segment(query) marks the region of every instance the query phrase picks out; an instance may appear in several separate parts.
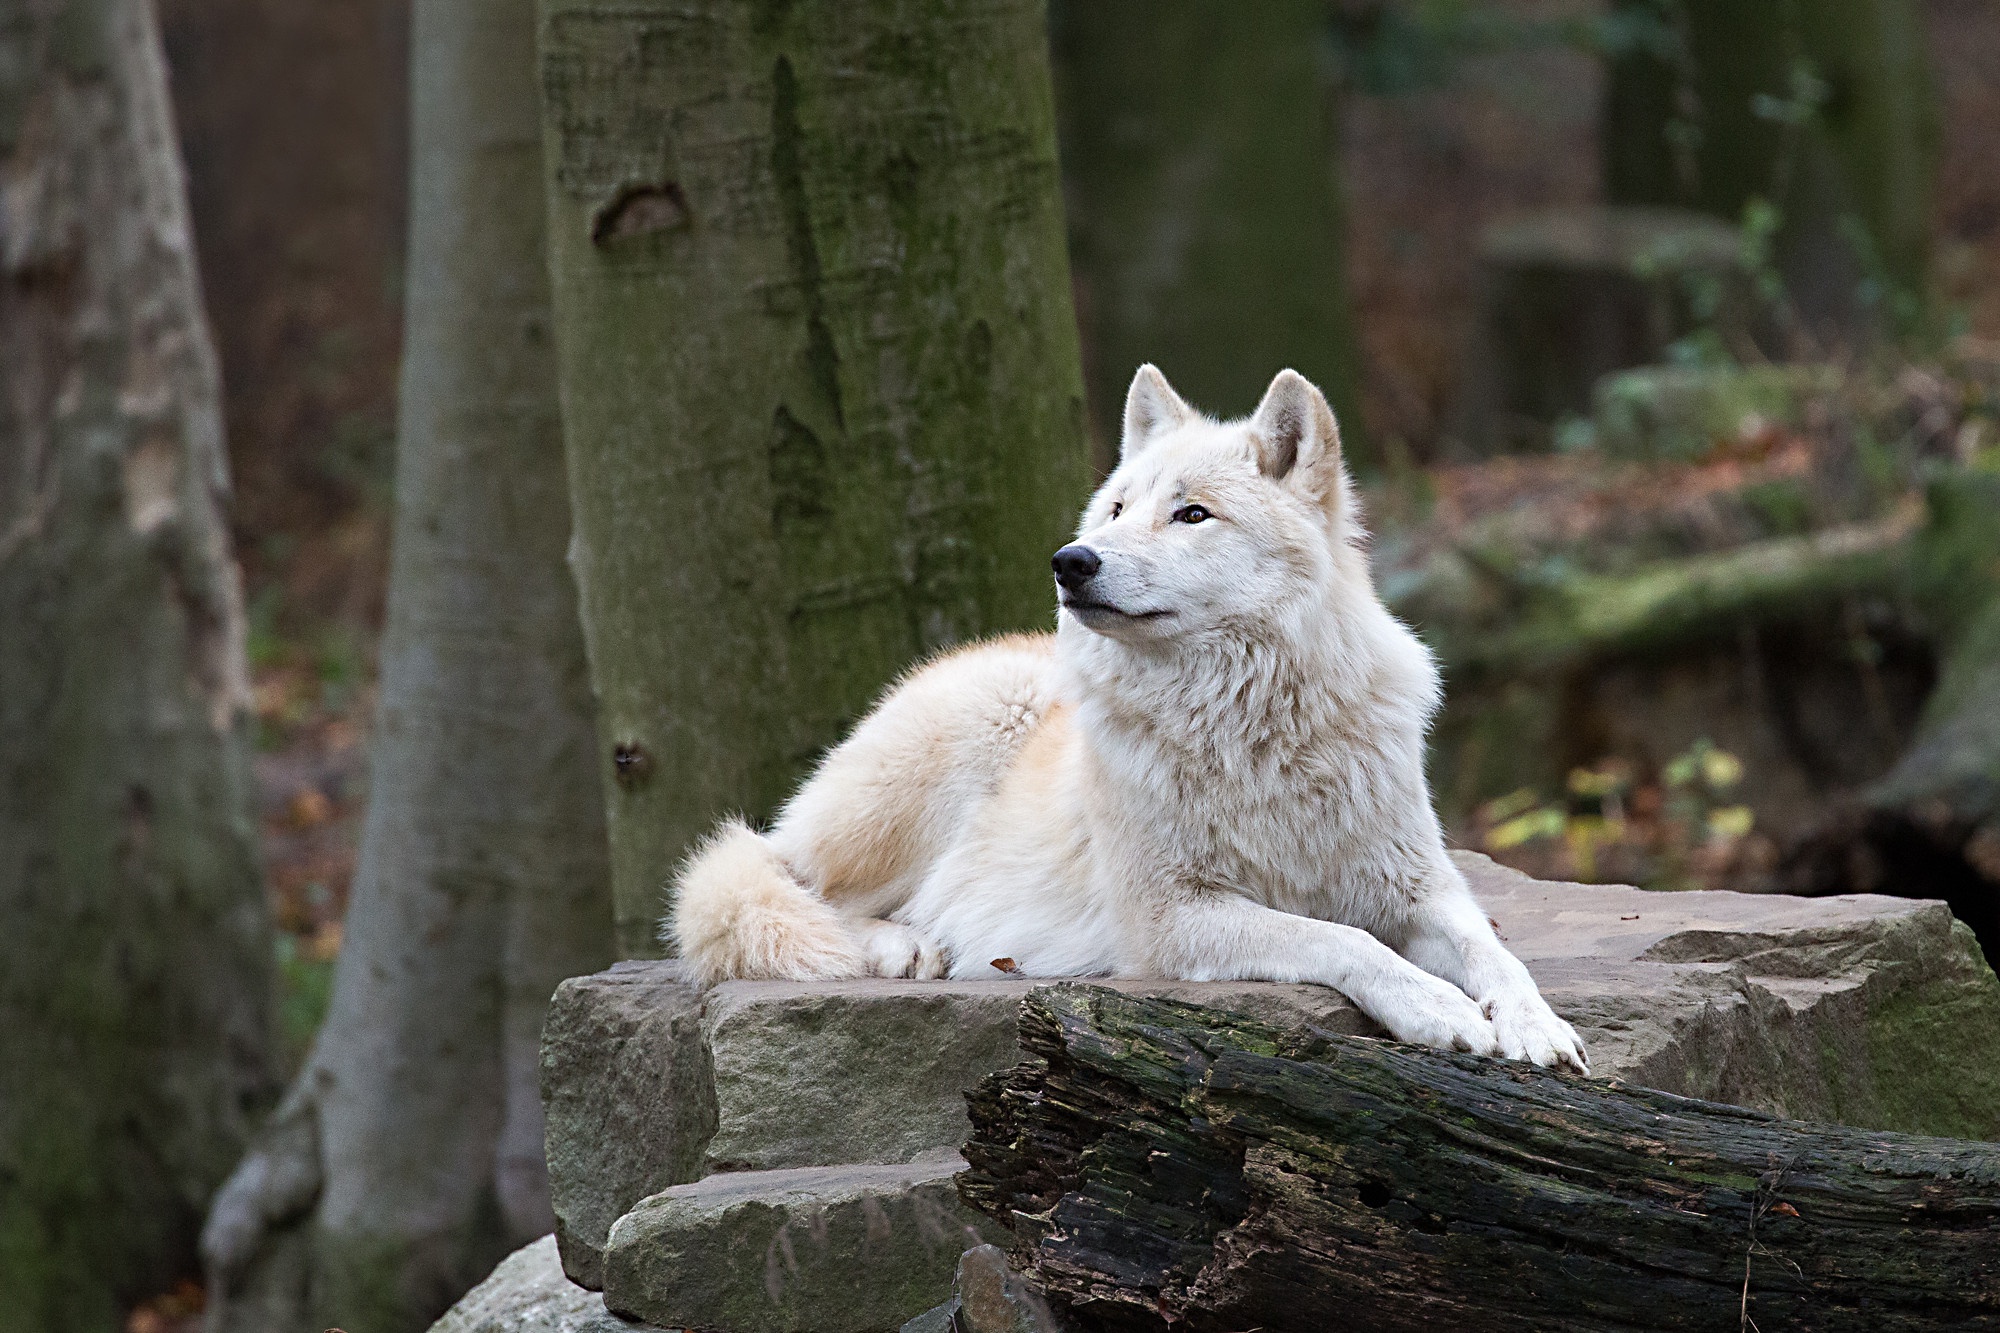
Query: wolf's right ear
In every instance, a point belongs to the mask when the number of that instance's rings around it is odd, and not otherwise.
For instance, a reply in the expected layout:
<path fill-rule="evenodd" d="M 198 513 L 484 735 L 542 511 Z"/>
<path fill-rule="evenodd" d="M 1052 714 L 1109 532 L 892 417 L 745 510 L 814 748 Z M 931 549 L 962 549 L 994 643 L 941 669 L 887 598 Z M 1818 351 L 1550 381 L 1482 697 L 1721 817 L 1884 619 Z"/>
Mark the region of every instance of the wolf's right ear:
<path fill-rule="evenodd" d="M 1139 367 L 1129 388 L 1124 410 L 1121 443 L 1121 462 L 1135 457 L 1156 437 L 1189 421 L 1195 416 L 1193 409 L 1177 394 L 1157 367 L 1149 363 Z"/>

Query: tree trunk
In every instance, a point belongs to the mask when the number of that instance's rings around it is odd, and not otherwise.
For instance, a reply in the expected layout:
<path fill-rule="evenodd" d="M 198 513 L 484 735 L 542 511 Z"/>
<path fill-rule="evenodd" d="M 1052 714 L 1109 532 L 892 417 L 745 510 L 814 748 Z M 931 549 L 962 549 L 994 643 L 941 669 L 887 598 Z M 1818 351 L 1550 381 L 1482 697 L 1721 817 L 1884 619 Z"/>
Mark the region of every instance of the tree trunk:
<path fill-rule="evenodd" d="M 1155 361 L 1190 400 L 1211 413 L 1240 414 L 1252 411 L 1276 370 L 1289 366 L 1329 389 L 1350 458 L 1366 462 L 1359 409 L 1357 352 L 1345 279 L 1344 211 L 1339 180 L 1336 90 L 1329 76 L 1329 8 L 1316 0 L 1272 0 L 1252 6 L 1219 7 L 1196 0 L 1063 0 L 1052 11 L 1063 165 L 1097 463 L 1102 472 L 1114 465 L 1125 391 L 1136 365 Z"/>
<path fill-rule="evenodd" d="M 1611 62 L 1602 135 L 1607 199 L 1614 203 L 1692 205 L 1735 222 L 1752 197 L 1766 197 L 1783 211 L 1779 259 L 1793 302 L 1814 334 L 1849 334 L 1876 314 L 1856 299 L 1863 286 L 1892 284 L 1912 296 L 1924 295 L 1934 180 L 1940 143 L 1940 114 L 1925 52 L 1921 11 L 1915 0 L 1822 0 L 1798 4 L 1747 4 L 1734 0 L 1619 0 L 1617 8 L 1651 39 Z M 1856 247 L 1844 218 L 1860 221 L 1871 255 Z"/>
<path fill-rule="evenodd" d="M 1221 1012 L 1079 985 L 1038 990 L 1025 1002 L 1019 1033 L 1028 1062 L 989 1079 L 970 1097 L 974 1127 L 960 1192 L 1016 1231 L 1015 1258 L 1084 1329 L 1514 1329 L 1557 1330 L 1772 1328 L 1870 1331 L 1993 1326 L 2000 1318 L 2000 1151 L 1994 1145 L 1785 1121 L 1755 1111 L 1590 1081 L 1482 1057 L 1452 1056 L 1305 1029 L 1287 1033 Z"/>
<path fill-rule="evenodd" d="M 944 7 L 907 0 L 804 0 L 794 3 L 544 0 L 541 8 L 551 257 L 576 536 L 571 550 L 600 712 L 600 766 L 607 779 L 620 950 L 655 953 L 662 887 L 686 849 L 725 811 L 765 817 L 895 676 L 928 653 L 976 635 L 1049 623 L 1048 557 L 1064 540 L 1086 489 L 1082 396 L 1064 250 L 1041 0 Z"/>
<path fill-rule="evenodd" d="M 603 806 L 593 767 L 591 711 L 573 588 L 562 563 L 569 521 L 551 354 L 530 4 L 419 0 L 414 13 L 412 208 L 391 581 L 365 835 L 330 1012 L 310 1058 L 266 1136 L 219 1197 L 203 1241 L 212 1268 L 213 1328 L 263 1333 L 337 1325 L 353 1333 L 423 1329 L 512 1248 L 551 1229 L 537 1082 L 539 1026 L 556 983 L 607 963 L 612 943 Z"/>
<path fill-rule="evenodd" d="M 9 6 L 0 31 L 0 479 L 0 1125 L 0 1330 L 39 1333 L 118 1328 L 129 1305 L 193 1274 L 200 1213 L 273 1092 L 269 933 L 260 891 L 249 787 L 243 607 L 225 516 L 229 485 L 215 360 L 204 317 L 158 35 L 149 0 L 76 0 L 65 6 Z"/>
<path fill-rule="evenodd" d="M 1912 743 L 1890 771 L 1847 808 L 1838 809 L 1792 853 L 1785 874 L 1788 888 L 1810 894 L 1873 892 L 1944 899 L 1973 930 L 1990 958 L 2000 958 L 2000 476 L 1967 471 L 1940 479 L 1929 490 L 1930 519 L 1907 576 L 1913 593 L 1925 608 L 1939 641 L 1940 672 Z"/>

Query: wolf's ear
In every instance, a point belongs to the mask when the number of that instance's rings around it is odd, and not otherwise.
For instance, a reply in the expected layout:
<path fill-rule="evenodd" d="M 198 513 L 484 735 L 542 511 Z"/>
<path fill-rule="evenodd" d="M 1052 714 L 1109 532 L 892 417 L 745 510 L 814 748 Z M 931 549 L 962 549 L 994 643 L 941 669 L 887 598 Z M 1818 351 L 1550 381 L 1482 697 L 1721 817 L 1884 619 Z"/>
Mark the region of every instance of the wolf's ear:
<path fill-rule="evenodd" d="M 1249 423 L 1263 473 L 1304 492 L 1330 511 L 1337 510 L 1346 489 L 1338 426 L 1330 406 L 1320 390 L 1296 372 L 1286 368 L 1275 377 Z"/>
<path fill-rule="evenodd" d="M 1149 363 L 1139 367 L 1129 388 L 1124 410 L 1121 445 L 1121 462 L 1135 457 L 1156 437 L 1185 423 L 1194 417 L 1194 411 L 1176 392 L 1157 368 Z"/>

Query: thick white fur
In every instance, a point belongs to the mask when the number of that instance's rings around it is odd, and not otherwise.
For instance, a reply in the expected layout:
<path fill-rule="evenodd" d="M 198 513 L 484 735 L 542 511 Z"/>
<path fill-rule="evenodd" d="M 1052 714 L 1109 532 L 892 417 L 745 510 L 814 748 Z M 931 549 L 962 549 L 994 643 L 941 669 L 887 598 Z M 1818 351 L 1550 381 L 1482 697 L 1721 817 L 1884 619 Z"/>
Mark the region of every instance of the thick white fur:
<path fill-rule="evenodd" d="M 1077 535 L 1102 561 L 1087 589 L 1065 593 L 1055 636 L 1009 637 L 946 654 L 905 678 L 825 761 L 762 837 L 731 821 L 692 856 L 679 875 L 670 935 L 702 978 L 991 977 L 996 959 L 1034 976 L 1104 975 L 1315 982 L 1337 988 L 1400 1039 L 1585 1069 L 1583 1046 L 1506 949 L 1446 853 L 1423 773 L 1424 736 L 1441 691 L 1431 655 L 1374 595 L 1333 416 L 1320 392 L 1290 370 L 1279 374 L 1253 417 L 1225 424 L 1200 416 L 1148 365 L 1128 394 L 1121 464 L 1086 508 Z M 1213 516 L 1189 523 L 1191 504 Z"/>

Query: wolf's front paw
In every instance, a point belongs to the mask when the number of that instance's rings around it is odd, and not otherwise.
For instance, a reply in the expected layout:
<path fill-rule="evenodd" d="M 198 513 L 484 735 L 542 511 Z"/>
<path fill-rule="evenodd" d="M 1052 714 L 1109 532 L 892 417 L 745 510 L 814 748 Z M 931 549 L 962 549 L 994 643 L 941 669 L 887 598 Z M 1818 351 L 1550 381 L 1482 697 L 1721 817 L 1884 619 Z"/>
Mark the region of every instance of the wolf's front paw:
<path fill-rule="evenodd" d="M 1539 1066 L 1567 1068 L 1586 1075 L 1589 1071 L 1585 1048 L 1572 1026 L 1554 1013 L 1539 993 L 1531 989 L 1519 992 L 1503 992 L 1488 999 L 1485 1008 L 1498 1038 L 1499 1053 L 1507 1059 L 1526 1059 Z"/>
<path fill-rule="evenodd" d="M 1408 975 L 1400 978 L 1375 1017 L 1396 1040 L 1429 1046 L 1441 1050 L 1495 1055 L 1499 1051 L 1494 1025 L 1476 1002 L 1452 984 L 1411 967 Z"/>
<path fill-rule="evenodd" d="M 937 979 L 945 975 L 948 962 L 943 950 L 931 940 L 906 925 L 884 920 L 866 922 L 861 932 L 862 945 L 869 975 L 891 978 Z"/>

